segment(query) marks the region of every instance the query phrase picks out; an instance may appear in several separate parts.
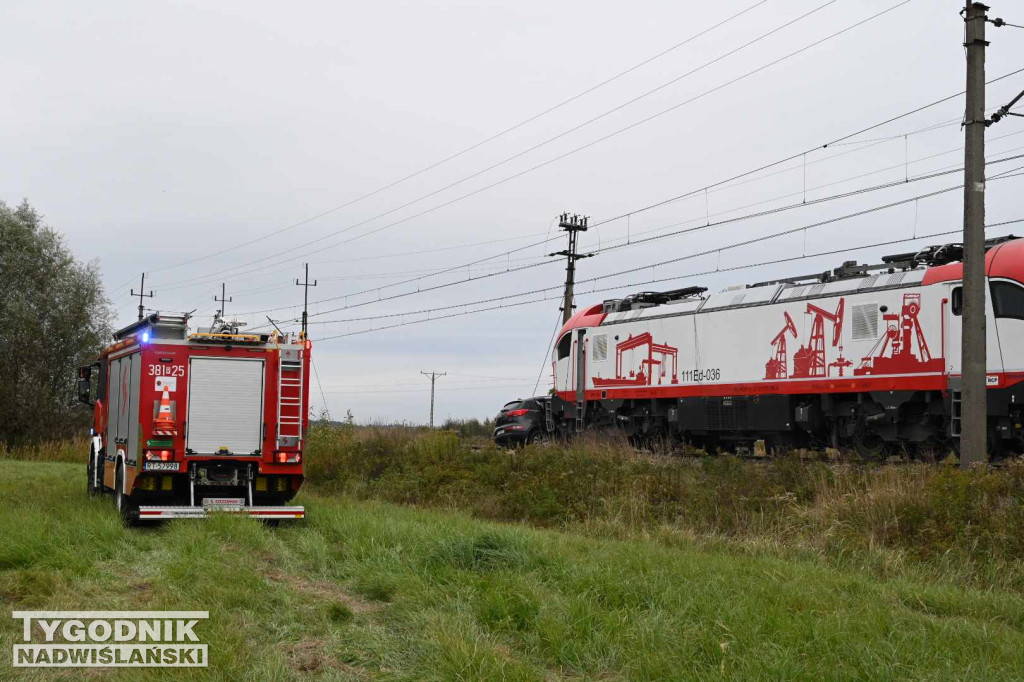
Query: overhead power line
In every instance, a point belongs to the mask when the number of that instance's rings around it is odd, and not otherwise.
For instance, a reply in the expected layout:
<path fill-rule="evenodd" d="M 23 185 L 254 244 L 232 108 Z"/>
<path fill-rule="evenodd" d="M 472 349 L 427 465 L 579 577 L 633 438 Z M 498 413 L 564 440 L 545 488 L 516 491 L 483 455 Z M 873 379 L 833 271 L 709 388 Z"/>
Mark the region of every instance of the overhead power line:
<path fill-rule="evenodd" d="M 426 387 L 418 389 L 400 389 L 366 390 L 327 391 L 327 394 L 336 395 L 388 394 L 401 393 L 421 393 L 428 389 Z M 493 390 L 529 387 L 530 383 L 521 383 L 523 384 L 495 385 L 466 387 L 448 388 L 437 388 L 435 392 Z"/>
<path fill-rule="evenodd" d="M 714 226 L 718 226 L 742 220 L 767 216 L 799 208 L 816 205 L 827 202 L 882 190 L 906 185 L 912 182 L 934 179 L 963 171 L 962 166 L 950 169 L 944 170 L 855 190 L 765 210 L 752 214 L 695 227 L 683 229 L 634 240 L 628 243 L 616 244 L 596 250 L 598 254 L 621 248 L 644 244 L 649 242 L 702 230 Z M 1024 158 L 1024 154 L 989 162 L 985 165 Z"/>
<path fill-rule="evenodd" d="M 966 91 L 961 91 L 877 123 L 831 141 L 744 172 L 727 179 L 723 180 L 662 200 L 614 217 L 601 220 L 593 224 L 595 227 L 626 218 L 706 191 L 733 181 L 738 180 L 799 158 L 806 154 L 821 150 L 858 136 L 964 95 Z M 1018 74 L 1024 72 L 1024 67 L 985 82 L 989 85 Z"/>
<path fill-rule="evenodd" d="M 714 228 L 724 225 L 792 210 L 868 193 L 905 185 L 911 183 L 940 177 L 962 171 L 962 167 L 892 182 L 825 197 L 808 202 L 801 202 L 741 216 L 737 216 L 676 232 L 598 249 L 595 254 L 623 247 L 636 245 L 679 234 Z M 416 292 L 405 292 L 382 297 L 372 300 L 350 304 L 309 314 L 310 318 L 350 309 L 371 305 L 467 283 L 560 262 L 552 260 L 546 262 L 523 265 L 495 273 L 485 273 L 471 278 L 419 288 Z M 999 163 L 1024 158 L 1024 154 L 989 162 L 989 164 Z M 322 303 L 358 295 L 358 293 L 321 300 L 316 303 Z M 444 310 L 450 307 L 442 306 L 431 310 Z M 534 293 L 546 290 L 550 287 L 529 292 Z M 506 297 L 497 297 L 492 300 L 502 300 Z M 288 306 L 283 309 L 291 309 L 296 306 Z M 269 311 L 254 311 L 257 313 Z M 320 321 L 313 321 L 314 325 Z"/>
<path fill-rule="evenodd" d="M 962 184 L 953 186 L 876 206 L 798 227 L 790 228 L 777 232 L 747 239 L 721 247 L 708 249 L 700 252 L 695 252 L 682 256 L 624 270 L 608 275 L 581 280 L 580 284 L 655 268 L 703 256 L 709 256 L 724 251 L 743 247 L 774 238 L 795 234 L 849 219 L 885 210 L 917 201 L 930 198 L 958 190 L 964 188 Z M 995 175 L 989 181 L 1015 176 L 1011 175 Z"/>
<path fill-rule="evenodd" d="M 597 227 L 683 199 L 701 194 L 729 184 L 802 157 L 807 154 L 822 150 L 928 109 L 963 95 L 965 91 L 960 91 L 876 123 L 824 143 L 718 181 L 610 218 L 598 220 L 591 225 Z M 369 293 L 378 293 L 388 289 L 419 282 L 425 279 L 460 270 L 473 265 L 539 246 L 562 237 L 560 235 L 518 248 L 440 270 L 436 273 L 316 301 L 311 302 L 317 304 L 350 298 Z M 365 305 L 434 290 L 441 287 L 428 287 L 394 296 L 380 297 L 376 300 L 350 306 Z M 992 84 L 1023 72 L 1024 67 L 992 79 L 986 84 Z M 933 125 L 896 136 L 905 137 L 927 131 L 939 126 Z M 282 306 L 273 309 L 253 312 L 259 313 L 293 309 L 298 306 Z M 473 281 L 479 278 L 469 278 L 456 283 L 442 285 L 447 286 Z M 855 153 L 851 151 L 833 155 L 838 156 Z M 315 315 L 338 311 L 334 310 L 319 312 Z M 516 268 L 506 272 L 517 272 Z"/>
<path fill-rule="evenodd" d="M 715 188 L 711 192 L 725 191 L 744 184 L 761 180 L 779 174 L 796 171 L 828 162 L 841 157 L 862 152 L 889 141 L 904 139 L 952 125 L 960 125 L 963 116 L 958 117 L 903 133 L 880 138 L 833 144 L 828 146 L 863 145 L 854 149 L 837 153 L 817 160 L 807 161 L 802 165 L 782 169 L 731 185 Z M 550 235 L 550 231 L 530 233 L 501 238 L 458 243 L 446 246 L 349 258 L 325 260 L 310 260 L 310 265 L 360 262 L 429 254 L 464 249 Z M 241 294 L 258 293 L 287 288 L 291 285 L 274 285 L 237 292 Z M 115 299 L 134 280 L 134 276 L 109 290 L 108 295 Z M 187 283 L 162 288 L 164 292 L 194 286 L 190 279 Z M 534 242 L 526 248 L 541 245 L 562 238 L 558 235 L 541 243 Z M 453 266 L 453 270 L 475 264 L 477 261 L 459 266 Z M 503 252 L 484 261 L 507 255 Z M 1006 136 L 991 138 L 993 142 Z M 990 111 L 995 112 L 999 107 L 992 107 Z M 263 275 L 262 269 L 257 273 L 249 273 Z M 398 286 L 398 282 L 387 286 Z M 189 309 L 195 306 L 184 306 Z"/>
<path fill-rule="evenodd" d="M 787 263 L 826 256 L 848 253 L 855 251 L 920 241 L 937 237 L 954 235 L 962 232 L 961 227 L 957 229 L 894 240 L 875 242 L 841 249 L 796 256 L 792 256 L 749 264 L 712 269 L 701 272 L 690 273 L 626 284 L 621 284 L 592 290 L 588 293 L 617 290 L 650 284 L 658 282 L 673 281 L 681 279 Z M 318 342 L 388 330 L 396 328 L 493 311 L 558 300 L 559 296 L 555 296 L 505 304 L 481 309 L 465 311 L 437 317 L 404 322 L 397 324 L 339 334 L 320 338 Z M 1024 217 L 987 225 L 985 228 L 1024 223 Z"/>
<path fill-rule="evenodd" d="M 760 0 L 752 5 L 719 21 L 711 26 L 632 66 L 550 107 L 438 161 L 432 163 L 414 172 L 341 204 L 322 212 L 259 237 L 213 253 L 159 268 L 153 271 L 162 271 L 205 260 L 260 242 L 314 221 L 374 196 L 460 157 L 508 134 L 587 95 L 627 75 L 713 31 L 728 24 L 769 1 Z"/>
<path fill-rule="evenodd" d="M 411 215 L 318 249 L 320 251 L 349 243 L 394 227 L 481 193 L 554 163 L 660 117 L 759 73 L 842 35 L 909 3 L 912 0 L 903 0 L 890 7 L 798 49 L 690 98 L 626 126 L 509 176 Z M 424 199 L 447 188 L 443 188 L 398 207 L 377 215 L 353 225 L 272 255 L 221 271 L 217 276 L 264 262 L 323 241 Z M 311 254 L 299 254 L 298 259 Z M 292 258 L 279 263 L 289 262 Z"/>
<path fill-rule="evenodd" d="M 842 215 L 825 220 L 744 240 L 727 245 L 698 252 L 689 253 L 683 256 L 581 280 L 578 284 L 584 284 L 620 276 L 706 256 L 712 255 L 772 239 L 802 232 L 849 219 L 885 210 L 909 203 L 937 196 L 961 189 L 964 185 L 956 185 L 920 195 Z M 990 181 L 1020 176 L 1019 168 L 992 176 Z M 520 296 L 543 292 L 554 287 L 547 288 L 501 297 L 502 301 Z M 496 306 L 490 309 L 523 305 L 529 302 L 514 302 Z M 463 312 L 431 318 L 436 320 L 463 314 Z M 402 326 L 411 322 L 379 328 L 377 330 Z M 468 303 L 450 307 L 466 308 L 474 303 Z M 486 299 L 475 304 L 489 303 L 495 299 Z M 321 340 L 336 338 L 337 336 L 321 337 Z M 358 320 L 339 320 L 336 322 L 350 322 Z M 414 323 L 428 322 L 430 318 Z M 393 317 L 397 315 L 389 315 L 378 318 Z M 405 313 L 406 317 L 417 313 Z M 421 313 L 434 311 L 420 311 Z"/>

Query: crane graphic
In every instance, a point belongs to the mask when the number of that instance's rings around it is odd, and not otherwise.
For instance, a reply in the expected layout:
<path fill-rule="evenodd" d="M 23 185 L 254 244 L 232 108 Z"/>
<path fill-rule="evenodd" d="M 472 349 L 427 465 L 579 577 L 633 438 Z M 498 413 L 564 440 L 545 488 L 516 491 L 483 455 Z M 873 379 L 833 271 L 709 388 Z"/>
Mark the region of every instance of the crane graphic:
<path fill-rule="evenodd" d="M 808 303 L 805 313 L 814 316 L 812 324 L 810 338 L 807 346 L 801 346 L 794 354 L 794 366 L 792 378 L 827 377 L 831 368 L 838 368 L 838 376 L 843 376 L 843 369 L 853 364 L 842 356 L 842 333 L 845 299 L 840 297 L 835 312 L 830 312 L 812 303 Z M 828 363 L 826 357 L 825 334 L 825 319 L 833 324 L 833 332 L 831 342 L 832 347 L 837 348 L 839 354 L 835 361 Z"/>
<path fill-rule="evenodd" d="M 648 331 L 634 337 L 631 335 L 616 345 L 616 376 L 612 378 L 593 377 L 594 386 L 603 387 L 628 386 L 642 386 L 651 385 L 656 371 L 659 385 L 666 376 L 666 361 L 671 359 L 671 384 L 678 384 L 678 349 L 669 345 L 655 343 L 652 336 Z M 628 352 L 632 360 L 633 352 L 646 347 L 646 353 L 641 357 L 638 368 L 629 370 L 627 375 L 623 375 L 623 355 Z"/>
<path fill-rule="evenodd" d="M 886 332 L 878 340 L 854 371 L 854 376 L 889 374 L 901 374 L 944 371 L 944 359 L 931 356 L 918 316 L 921 309 L 921 295 L 917 293 L 904 293 L 901 314 L 884 314 L 883 319 L 886 324 Z M 917 354 L 913 353 L 913 346 L 916 342 Z"/>
<path fill-rule="evenodd" d="M 785 325 L 771 342 L 775 354 L 766 363 L 765 379 L 788 379 L 788 357 L 786 339 L 787 333 L 791 334 L 794 339 L 798 337 L 796 326 L 788 312 L 783 311 L 785 321 Z"/>

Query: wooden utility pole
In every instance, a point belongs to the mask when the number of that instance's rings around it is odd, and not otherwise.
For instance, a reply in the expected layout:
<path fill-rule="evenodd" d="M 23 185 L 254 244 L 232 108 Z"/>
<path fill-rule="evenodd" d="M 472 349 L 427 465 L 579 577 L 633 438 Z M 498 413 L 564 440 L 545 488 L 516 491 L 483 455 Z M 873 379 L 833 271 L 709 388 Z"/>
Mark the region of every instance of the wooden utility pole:
<path fill-rule="evenodd" d="M 562 310 L 563 325 L 569 320 L 573 313 L 575 266 L 575 262 L 580 259 L 589 257 L 594 254 L 578 254 L 578 233 L 588 230 L 588 217 L 563 213 L 560 217 L 559 227 L 568 233 L 569 240 L 568 249 L 563 251 L 552 253 L 548 256 L 565 256 L 567 260 L 566 280 Z"/>
<path fill-rule="evenodd" d="M 144 293 L 145 289 L 144 285 L 145 279 L 145 273 L 143 272 L 141 276 L 140 291 L 137 295 L 132 288 L 130 291 L 130 297 L 139 297 L 138 316 L 138 320 L 142 320 L 144 317 L 144 308 L 143 299 L 147 297 L 152 298 L 154 295 L 151 290 L 148 294 Z"/>
<path fill-rule="evenodd" d="M 961 364 L 962 368 L 962 387 L 960 451 L 961 466 L 967 468 L 986 461 L 987 449 L 986 350 L 985 197 L 985 65 L 987 5 L 972 1 L 965 7 L 966 89 L 966 103 L 964 123 L 965 135 L 963 301 Z"/>
<path fill-rule="evenodd" d="M 429 425 L 432 429 L 434 425 L 435 386 L 437 379 L 446 375 L 446 372 L 439 373 L 435 372 L 429 372 L 421 371 L 420 373 L 431 379 L 431 389 L 430 410 Z"/>

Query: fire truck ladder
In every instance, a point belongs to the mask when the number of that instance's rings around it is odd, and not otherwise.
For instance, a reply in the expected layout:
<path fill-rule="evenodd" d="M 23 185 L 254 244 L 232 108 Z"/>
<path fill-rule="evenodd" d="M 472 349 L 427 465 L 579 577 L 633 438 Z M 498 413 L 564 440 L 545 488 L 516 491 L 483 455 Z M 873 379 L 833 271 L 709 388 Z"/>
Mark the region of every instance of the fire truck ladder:
<path fill-rule="evenodd" d="M 277 430 L 276 439 L 279 447 L 302 447 L 302 428 L 305 406 L 303 402 L 304 390 L 303 361 L 305 349 L 281 349 L 278 377 Z"/>

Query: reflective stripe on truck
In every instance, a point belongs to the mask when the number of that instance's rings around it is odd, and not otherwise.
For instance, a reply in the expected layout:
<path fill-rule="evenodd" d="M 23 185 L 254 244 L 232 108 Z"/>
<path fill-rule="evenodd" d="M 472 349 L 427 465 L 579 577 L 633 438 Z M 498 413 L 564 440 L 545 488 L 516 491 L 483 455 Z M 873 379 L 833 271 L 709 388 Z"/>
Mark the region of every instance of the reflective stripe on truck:
<path fill-rule="evenodd" d="M 255 518 L 274 519 L 303 519 L 305 515 L 304 506 L 243 506 L 173 507 L 143 506 L 139 509 L 139 521 L 181 518 L 205 518 L 211 515 L 220 514 L 239 514 Z"/>

